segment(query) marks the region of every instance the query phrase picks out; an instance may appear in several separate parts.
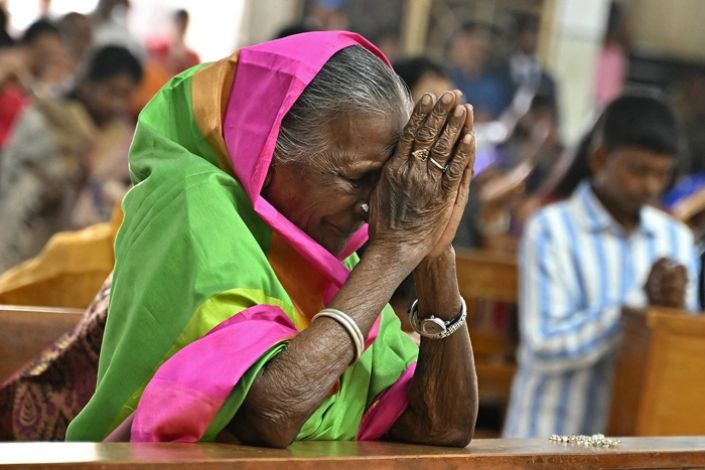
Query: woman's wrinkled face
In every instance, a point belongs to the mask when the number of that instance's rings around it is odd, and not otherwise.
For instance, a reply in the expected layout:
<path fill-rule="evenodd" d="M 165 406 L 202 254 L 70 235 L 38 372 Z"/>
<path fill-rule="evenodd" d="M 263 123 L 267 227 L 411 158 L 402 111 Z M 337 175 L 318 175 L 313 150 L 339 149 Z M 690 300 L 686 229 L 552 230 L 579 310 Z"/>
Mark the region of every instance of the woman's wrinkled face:
<path fill-rule="evenodd" d="M 262 193 L 265 198 L 286 217 L 330 252 L 337 255 L 343 251 L 349 238 L 367 219 L 361 205 L 369 200 L 369 196 L 378 180 L 381 169 L 392 153 L 404 124 L 400 119 L 381 116 L 363 116 L 339 117 L 322 131 L 331 144 L 325 155 L 294 163 L 276 164 L 271 167 Z"/>

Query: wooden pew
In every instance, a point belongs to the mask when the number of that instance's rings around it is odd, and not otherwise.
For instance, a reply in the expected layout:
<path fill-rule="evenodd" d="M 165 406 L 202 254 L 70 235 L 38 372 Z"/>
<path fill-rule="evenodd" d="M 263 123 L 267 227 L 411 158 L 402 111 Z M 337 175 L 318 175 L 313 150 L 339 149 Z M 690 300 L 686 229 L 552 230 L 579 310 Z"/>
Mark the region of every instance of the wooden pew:
<path fill-rule="evenodd" d="M 517 269 L 515 255 L 494 252 L 456 249 L 456 264 L 460 292 L 468 304 L 472 322 L 472 313 L 482 301 L 505 302 L 511 304 L 517 304 Z M 516 366 L 514 358 L 516 346 L 507 331 L 499 331 L 488 328 L 477 327 L 474 325 L 470 327 L 478 377 L 481 404 L 498 404 L 503 408 L 507 403 Z"/>
<path fill-rule="evenodd" d="M 656 438 L 625 438 L 620 446 L 608 449 L 579 447 L 553 443 L 545 439 L 512 440 L 496 439 L 476 439 L 466 449 L 461 449 L 378 442 L 297 442 L 286 449 L 270 449 L 228 444 L 187 443 L 145 444 L 132 443 L 0 443 L 0 469 L 24 468 L 57 469 L 75 468 L 88 469 L 157 469 L 180 470 L 234 468 L 245 470 L 285 469 L 290 470 L 314 470 L 334 468 L 338 470 L 369 469 L 393 470 L 420 469 L 437 470 L 471 468 L 475 470 L 516 469 L 552 469 L 569 470 L 602 468 L 619 469 L 692 469 L 705 467 L 705 437 Z"/>
<path fill-rule="evenodd" d="M 695 316 L 682 312 L 665 309 L 653 309 L 645 313 L 626 310 L 623 315 L 624 333 L 617 362 L 608 432 L 613 435 L 640 436 L 673 435 L 705 435 L 705 316 Z"/>
<path fill-rule="evenodd" d="M 80 309 L 0 305 L 0 383 L 27 362 L 35 358 L 45 348 L 78 323 L 83 313 Z"/>

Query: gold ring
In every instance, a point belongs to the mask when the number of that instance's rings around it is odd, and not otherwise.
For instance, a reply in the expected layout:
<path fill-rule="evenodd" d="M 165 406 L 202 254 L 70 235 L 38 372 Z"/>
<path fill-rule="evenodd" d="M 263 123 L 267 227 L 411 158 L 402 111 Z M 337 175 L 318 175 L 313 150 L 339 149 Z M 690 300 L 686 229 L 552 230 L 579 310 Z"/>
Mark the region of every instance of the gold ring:
<path fill-rule="evenodd" d="M 425 149 L 419 149 L 412 152 L 412 155 L 417 159 L 423 162 L 427 161 L 430 153 L 429 150 L 424 148 Z"/>

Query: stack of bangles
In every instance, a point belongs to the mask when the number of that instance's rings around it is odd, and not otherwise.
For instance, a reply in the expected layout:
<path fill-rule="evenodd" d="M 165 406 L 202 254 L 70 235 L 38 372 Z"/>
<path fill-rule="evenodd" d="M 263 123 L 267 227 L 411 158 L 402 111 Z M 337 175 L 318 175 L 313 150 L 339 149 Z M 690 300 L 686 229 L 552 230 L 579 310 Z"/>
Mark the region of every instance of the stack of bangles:
<path fill-rule="evenodd" d="M 412 327 L 419 335 L 431 339 L 442 339 L 451 335 L 465 324 L 467 316 L 467 305 L 461 296 L 461 310 L 455 318 L 449 321 L 446 321 L 433 315 L 423 319 L 418 319 L 418 299 L 413 302 L 409 311 L 409 321 Z M 360 329 L 355 321 L 348 315 L 340 310 L 329 308 L 325 308 L 312 318 L 312 323 L 320 317 L 327 317 L 334 320 L 343 327 L 352 339 L 355 350 L 355 356 L 352 363 L 356 362 L 361 356 L 364 351 L 365 339 Z"/>
<path fill-rule="evenodd" d="M 313 317 L 311 323 L 313 323 L 318 317 L 327 317 L 332 319 L 339 323 L 347 332 L 351 338 L 353 342 L 355 350 L 355 356 L 351 363 L 357 362 L 361 356 L 364 350 L 364 345 L 365 339 L 360 329 L 354 320 L 347 314 L 339 310 L 331 308 L 327 308 L 322 310 Z"/>

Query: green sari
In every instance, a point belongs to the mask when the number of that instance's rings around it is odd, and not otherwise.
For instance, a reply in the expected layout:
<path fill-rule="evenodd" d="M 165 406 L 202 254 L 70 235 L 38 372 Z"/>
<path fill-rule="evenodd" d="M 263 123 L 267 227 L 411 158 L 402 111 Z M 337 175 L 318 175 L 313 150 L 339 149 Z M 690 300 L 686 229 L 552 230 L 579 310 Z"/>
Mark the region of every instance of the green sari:
<path fill-rule="evenodd" d="M 125 217 L 116 240 L 116 262 L 107 324 L 100 359 L 96 392 L 82 412 L 70 423 L 66 440 L 101 441 L 107 437 L 137 441 L 215 441 L 235 415 L 262 367 L 282 350 L 288 340 L 307 327 L 311 317 L 333 298 L 358 260 L 354 252 L 366 238 L 366 227 L 352 238 L 343 258 L 334 257 L 279 213 L 259 195 L 271 159 L 281 120 L 308 83 L 337 50 L 355 45 L 367 48 L 386 61 L 383 55 L 360 36 L 341 32 L 316 32 L 244 48 L 237 55 L 212 64 L 193 68 L 176 77 L 150 102 L 140 116 L 130 155 L 130 170 L 134 185 L 123 201 Z M 367 340 L 367 348 L 361 359 L 346 370 L 337 386 L 303 426 L 297 439 L 342 440 L 380 438 L 403 411 L 418 349 L 403 331 L 389 305 L 381 313 Z"/>

